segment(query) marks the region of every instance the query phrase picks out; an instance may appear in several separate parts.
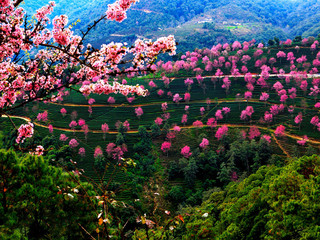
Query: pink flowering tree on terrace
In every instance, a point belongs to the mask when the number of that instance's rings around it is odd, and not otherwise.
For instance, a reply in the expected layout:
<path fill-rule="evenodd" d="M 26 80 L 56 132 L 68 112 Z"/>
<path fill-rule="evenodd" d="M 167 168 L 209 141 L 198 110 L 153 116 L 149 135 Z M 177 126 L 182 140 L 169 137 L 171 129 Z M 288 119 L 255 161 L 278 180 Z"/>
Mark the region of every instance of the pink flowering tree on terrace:
<path fill-rule="evenodd" d="M 162 151 L 167 154 L 168 157 L 168 153 L 171 147 L 171 143 L 166 141 L 162 143 L 161 148 Z"/>
<path fill-rule="evenodd" d="M 0 1 L 0 49 L 0 115 L 6 115 L 10 118 L 9 111 L 23 106 L 30 102 L 37 101 L 53 102 L 62 100 L 62 90 L 72 89 L 77 83 L 81 86 L 78 91 L 87 97 L 90 93 L 103 94 L 118 93 L 126 96 L 135 94 L 145 96 L 147 92 L 142 87 L 125 85 L 116 82 L 110 81 L 109 77 L 122 74 L 129 74 L 133 72 L 154 71 L 152 65 L 158 54 L 167 52 L 171 55 L 175 54 L 175 40 L 173 36 L 163 37 L 154 42 L 141 40 L 136 40 L 133 46 L 129 48 L 121 43 L 102 44 L 100 48 L 95 48 L 90 44 L 84 45 L 87 36 L 96 25 L 105 20 L 121 22 L 126 18 L 126 12 L 137 0 L 119 0 L 112 4 L 109 4 L 104 15 L 97 19 L 80 35 L 76 35 L 72 32 L 66 15 L 57 16 L 50 22 L 49 15 L 53 12 L 55 3 L 51 2 L 37 11 L 34 17 L 34 21 L 28 21 L 24 9 L 20 7 L 21 0 L 11 1 L 12 0 Z M 28 131 L 24 131 L 25 126 L 21 126 L 17 143 L 20 143 L 23 139 L 31 137 L 33 132 L 29 129 L 34 125 L 28 124 Z M 26 51 L 35 51 L 34 55 L 27 59 L 21 60 Z M 49 30 L 49 27 L 52 22 L 53 28 Z"/>
<path fill-rule="evenodd" d="M 139 118 L 143 115 L 143 111 L 141 107 L 137 107 L 139 108 L 135 108 L 135 112 L 138 118 L 141 119 Z"/>
<path fill-rule="evenodd" d="M 187 146 L 184 146 L 181 150 L 181 155 L 183 155 L 183 157 L 188 158 L 192 155 L 191 150 L 190 152 L 190 147 L 186 145 Z"/>

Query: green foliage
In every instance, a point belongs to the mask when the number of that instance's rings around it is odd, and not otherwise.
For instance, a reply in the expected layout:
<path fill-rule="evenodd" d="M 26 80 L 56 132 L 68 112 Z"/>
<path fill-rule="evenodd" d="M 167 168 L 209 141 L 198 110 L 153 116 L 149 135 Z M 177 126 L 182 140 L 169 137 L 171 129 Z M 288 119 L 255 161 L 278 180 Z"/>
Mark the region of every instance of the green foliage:
<path fill-rule="evenodd" d="M 318 200 L 320 196 L 320 157 L 316 155 L 309 157 L 305 156 L 298 159 L 292 159 L 287 166 L 282 167 L 272 166 L 263 166 L 258 171 L 242 181 L 238 183 L 235 182 L 228 185 L 224 191 L 215 191 L 200 207 L 183 209 L 181 213 L 188 213 L 185 218 L 185 224 L 178 226 L 177 230 L 174 234 L 174 238 L 183 239 L 277 239 L 319 239 L 320 217 L 319 218 L 320 205 Z M 176 188 L 172 190 L 172 196 L 179 196 L 180 191 Z"/>
<path fill-rule="evenodd" d="M 96 195 L 90 185 L 81 181 L 77 176 L 70 175 L 58 168 L 49 165 L 48 160 L 41 157 L 29 156 L 18 157 L 14 152 L 10 151 L 0 150 L 0 186 L 1 184 L 0 198 L 3 202 L 0 206 L 0 239 L 82 239 L 86 237 L 86 233 L 79 229 L 79 224 L 83 226 L 87 231 L 92 233 L 94 230 L 96 217 L 94 210 L 94 202 L 91 202 L 90 197 Z"/>

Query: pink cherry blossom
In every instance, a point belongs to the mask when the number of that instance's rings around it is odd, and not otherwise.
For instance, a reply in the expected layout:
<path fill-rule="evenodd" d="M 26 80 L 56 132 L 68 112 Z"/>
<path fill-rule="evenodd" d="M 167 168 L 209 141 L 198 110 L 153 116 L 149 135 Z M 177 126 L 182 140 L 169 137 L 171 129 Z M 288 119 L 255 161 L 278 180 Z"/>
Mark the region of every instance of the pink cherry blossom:
<path fill-rule="evenodd" d="M 297 143 L 302 146 L 304 146 L 308 140 L 308 137 L 305 135 L 301 140 L 297 140 Z"/>
<path fill-rule="evenodd" d="M 178 103 L 179 103 L 180 99 L 181 101 L 182 99 L 178 93 L 176 93 L 173 97 L 173 102 Z"/>
<path fill-rule="evenodd" d="M 76 121 L 75 122 L 74 120 L 70 122 L 69 126 L 72 130 L 73 129 L 78 125 Z"/>
<path fill-rule="evenodd" d="M 203 149 L 207 148 L 208 145 L 209 147 L 209 143 L 208 139 L 204 138 L 203 137 L 202 141 L 199 146 L 201 146 L 199 147 Z"/>
<path fill-rule="evenodd" d="M 108 101 L 109 104 L 114 104 L 115 103 L 115 99 L 113 97 L 109 97 L 107 101 Z"/>
<path fill-rule="evenodd" d="M 60 136 L 59 140 L 64 142 L 68 140 L 68 137 L 64 134 L 60 134 Z"/>
<path fill-rule="evenodd" d="M 250 140 L 251 140 L 255 138 L 260 136 L 261 134 L 258 128 L 254 126 L 252 127 L 250 127 L 249 134 L 249 136 L 248 136 Z"/>
<path fill-rule="evenodd" d="M 157 92 L 158 95 L 161 96 L 165 93 L 164 92 L 162 89 L 159 89 Z"/>
<path fill-rule="evenodd" d="M 186 145 L 187 146 L 184 146 L 181 150 L 181 155 L 183 155 L 183 157 L 188 158 L 193 154 L 190 152 L 190 147 Z"/>
<path fill-rule="evenodd" d="M 263 92 L 260 97 L 260 101 L 267 101 L 269 98 L 269 94 Z"/>
<path fill-rule="evenodd" d="M 217 110 L 215 114 L 216 121 L 217 120 L 222 120 L 223 118 L 222 110 Z"/>
<path fill-rule="evenodd" d="M 158 116 L 154 122 L 159 126 L 163 123 L 163 119 L 159 117 Z"/>
<path fill-rule="evenodd" d="M 68 111 L 64 108 L 63 107 L 60 111 L 60 113 L 61 113 L 64 118 L 65 116 L 67 112 Z"/>
<path fill-rule="evenodd" d="M 103 156 L 103 152 L 100 146 L 97 146 L 95 149 L 94 154 L 94 158 L 102 157 Z"/>
<path fill-rule="evenodd" d="M 161 104 L 161 108 L 164 113 L 166 110 L 167 110 L 168 106 L 167 102 L 165 102 Z"/>
<path fill-rule="evenodd" d="M 81 147 L 81 149 L 80 147 L 78 153 L 82 158 L 85 157 L 85 148 Z"/>
<path fill-rule="evenodd" d="M 182 129 L 178 126 L 176 124 L 173 128 L 173 131 L 178 132 L 182 131 L 180 130 Z"/>
<path fill-rule="evenodd" d="M 224 125 L 219 128 L 218 129 L 215 135 L 215 137 L 219 140 L 221 140 L 228 132 L 228 127 L 225 125 Z"/>
<path fill-rule="evenodd" d="M 111 142 L 109 143 L 108 144 L 106 148 L 106 151 L 109 157 L 110 155 L 111 157 L 112 151 L 113 153 L 115 146 L 116 148 L 116 144 Z"/>
<path fill-rule="evenodd" d="M 33 123 L 29 122 L 29 123 L 21 125 L 18 130 L 18 137 L 16 139 L 16 143 L 23 143 L 26 138 L 31 138 L 33 135 L 34 131 L 33 127 L 34 127 Z"/>
<path fill-rule="evenodd" d="M 193 123 L 193 127 L 199 128 L 203 127 L 203 123 L 201 121 L 197 120 L 194 122 Z"/>
<path fill-rule="evenodd" d="M 175 132 L 168 132 L 166 136 L 166 137 L 171 143 L 171 140 L 175 138 L 176 136 Z"/>
<path fill-rule="evenodd" d="M 252 92 L 248 91 L 246 93 L 245 91 L 244 97 L 246 100 L 250 100 L 252 97 Z"/>
<path fill-rule="evenodd" d="M 107 133 L 109 131 L 109 127 L 107 123 L 105 123 L 101 125 L 101 130 L 104 132 L 102 133 Z"/>
<path fill-rule="evenodd" d="M 271 143 L 271 136 L 267 135 L 264 135 L 261 137 L 269 143 Z"/>
<path fill-rule="evenodd" d="M 39 121 L 43 121 L 44 122 L 48 121 L 48 112 L 46 111 L 42 112 L 44 113 L 39 113 L 37 116 L 37 120 Z"/>
<path fill-rule="evenodd" d="M 85 125 L 85 120 L 81 119 L 78 120 L 78 125 L 81 126 Z M 71 123 L 70 122 L 70 124 L 71 124 Z M 76 126 L 76 125 L 75 124 L 75 126 Z"/>
<path fill-rule="evenodd" d="M 314 118 L 313 116 L 310 122 L 312 125 L 317 126 L 319 122 L 319 117 L 318 116 L 314 116 Z"/>
<path fill-rule="evenodd" d="M 44 154 L 45 149 L 42 147 L 44 146 L 38 145 L 35 150 L 34 152 L 30 152 L 31 155 L 35 155 L 40 156 Z"/>
<path fill-rule="evenodd" d="M 170 150 L 171 146 L 171 143 L 166 141 L 164 142 L 163 142 L 161 146 L 161 150 L 165 153 L 166 153 Z"/>
<path fill-rule="evenodd" d="M 69 142 L 70 149 L 71 148 L 76 148 L 79 144 L 77 140 L 75 139 L 71 139 Z"/>
<path fill-rule="evenodd" d="M 50 123 L 50 125 L 48 125 L 48 129 L 50 133 L 53 133 L 53 127 Z"/>
<path fill-rule="evenodd" d="M 139 118 L 143 115 L 143 111 L 141 107 L 137 107 L 139 108 L 135 108 L 135 112 L 138 118 Z"/>
<path fill-rule="evenodd" d="M 267 111 L 266 111 L 264 115 L 264 121 L 267 123 L 271 123 L 273 119 L 273 115 Z"/>
<path fill-rule="evenodd" d="M 149 85 L 151 88 L 156 88 L 158 86 L 152 81 L 151 82 L 150 80 Z"/>
<path fill-rule="evenodd" d="M 302 120 L 303 120 L 301 111 L 295 118 L 294 121 L 296 124 L 301 124 Z"/>
<path fill-rule="evenodd" d="M 229 114 L 231 110 L 229 107 L 223 107 L 222 110 L 225 115 Z"/>
<path fill-rule="evenodd" d="M 211 129 L 216 127 L 217 126 L 217 122 L 215 118 L 209 118 L 207 122 L 207 127 L 208 125 Z"/>
<path fill-rule="evenodd" d="M 203 107 L 201 107 L 200 110 L 201 115 L 203 115 L 205 111 L 205 108 Z"/>
<path fill-rule="evenodd" d="M 181 123 L 183 124 L 187 123 L 188 116 L 186 115 L 188 114 L 183 114 L 182 117 Z"/>
<path fill-rule="evenodd" d="M 285 132 L 285 127 L 283 125 L 279 125 L 276 129 L 275 132 L 274 132 L 277 137 L 279 137 L 284 136 Z"/>
<path fill-rule="evenodd" d="M 88 104 L 91 105 L 95 102 L 95 99 L 91 98 L 88 100 Z"/>
<path fill-rule="evenodd" d="M 184 96 L 184 101 L 186 101 L 188 103 L 189 102 L 191 97 L 190 93 L 185 93 Z"/>

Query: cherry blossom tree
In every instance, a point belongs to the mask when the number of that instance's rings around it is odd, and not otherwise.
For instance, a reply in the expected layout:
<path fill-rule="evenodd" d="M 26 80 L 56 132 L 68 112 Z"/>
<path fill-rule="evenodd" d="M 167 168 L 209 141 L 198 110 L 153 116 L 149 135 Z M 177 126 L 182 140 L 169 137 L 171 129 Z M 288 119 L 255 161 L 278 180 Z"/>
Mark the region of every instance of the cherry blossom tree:
<path fill-rule="evenodd" d="M 69 142 L 70 149 L 71 148 L 76 148 L 79 144 L 77 140 L 75 139 L 71 139 Z"/>
<path fill-rule="evenodd" d="M 191 97 L 190 93 L 185 93 L 184 96 L 184 101 L 188 103 L 189 103 Z"/>
<path fill-rule="evenodd" d="M 155 124 L 157 124 L 158 126 L 162 125 L 163 121 L 163 119 L 159 117 L 157 117 L 155 121 L 154 120 Z"/>
<path fill-rule="evenodd" d="M 304 146 L 308 140 L 308 138 L 305 134 L 304 136 L 301 140 L 297 140 L 297 143 L 302 146 Z"/>
<path fill-rule="evenodd" d="M 281 137 L 284 136 L 285 132 L 285 127 L 283 125 L 279 125 L 276 129 L 275 132 L 274 132 L 277 137 Z"/>
<path fill-rule="evenodd" d="M 78 125 L 76 121 L 75 122 L 74 120 L 70 122 L 69 126 L 73 131 L 74 134 L 75 132 L 75 127 Z"/>
<path fill-rule="evenodd" d="M 67 110 L 64 108 L 63 107 L 60 111 L 60 112 L 64 118 L 66 116 Z"/>
<path fill-rule="evenodd" d="M 209 146 L 209 140 L 205 138 L 203 138 L 201 143 L 199 145 L 200 148 L 205 149 Z"/>
<path fill-rule="evenodd" d="M 143 111 L 141 107 L 137 107 L 139 108 L 135 108 L 135 112 L 138 118 L 141 119 L 139 118 L 143 115 Z"/>
<path fill-rule="evenodd" d="M 60 134 L 59 140 L 64 142 L 68 140 L 68 137 L 64 134 Z"/>
<path fill-rule="evenodd" d="M 216 127 L 217 126 L 217 122 L 215 118 L 209 118 L 207 122 L 207 126 L 208 126 L 212 129 Z"/>
<path fill-rule="evenodd" d="M 224 125 L 219 128 L 218 129 L 215 135 L 215 137 L 219 140 L 221 140 L 228 132 L 228 127 L 225 125 Z"/>
<path fill-rule="evenodd" d="M 165 102 L 161 104 L 161 108 L 164 113 L 166 110 L 167 110 L 168 106 L 167 102 Z"/>
<path fill-rule="evenodd" d="M 205 110 L 205 109 L 206 108 L 202 107 L 200 109 L 200 113 L 203 117 Z"/>
<path fill-rule="evenodd" d="M 81 149 L 80 147 L 78 153 L 83 159 L 85 156 L 85 151 L 86 153 L 85 148 L 81 147 Z"/>
<path fill-rule="evenodd" d="M 103 152 L 101 147 L 100 146 L 96 146 L 94 153 L 94 158 L 98 158 L 103 156 Z"/>
<path fill-rule="evenodd" d="M 251 140 L 255 138 L 260 136 L 261 134 L 259 130 L 256 126 L 252 126 L 254 127 L 250 127 L 249 134 L 248 138 Z"/>
<path fill-rule="evenodd" d="M 186 158 L 189 158 L 192 154 L 190 151 L 190 147 L 186 145 L 187 146 L 184 146 L 181 150 L 181 155 Z"/>
<path fill-rule="evenodd" d="M 168 151 L 169 151 L 171 147 L 171 143 L 166 141 L 164 142 L 163 142 L 161 146 L 161 149 L 165 154 L 166 152 L 168 157 Z"/>
<path fill-rule="evenodd" d="M 202 128 L 203 127 L 203 123 L 201 121 L 197 120 L 193 122 L 193 127 L 200 128 Z"/>
<path fill-rule="evenodd" d="M 188 119 L 188 115 L 186 114 L 184 114 L 183 113 L 181 122 L 184 126 L 186 124 Z"/>
<path fill-rule="evenodd" d="M 222 88 L 224 88 L 226 90 L 226 94 L 228 94 L 229 88 L 230 90 L 231 82 L 228 77 L 226 77 L 223 79 L 223 83 Z"/>
<path fill-rule="evenodd" d="M 43 121 L 44 122 L 48 121 L 48 112 L 46 111 L 42 112 L 44 113 L 39 113 L 37 116 L 37 120 L 39 121 Z"/>
<path fill-rule="evenodd" d="M 178 104 L 181 99 L 182 101 L 182 99 L 178 93 L 176 93 L 173 97 L 173 102 L 174 102 Z"/>
<path fill-rule="evenodd" d="M 300 130 L 302 119 L 303 121 L 302 113 L 301 112 L 295 117 L 294 121 L 298 126 L 299 124 L 299 130 Z"/>

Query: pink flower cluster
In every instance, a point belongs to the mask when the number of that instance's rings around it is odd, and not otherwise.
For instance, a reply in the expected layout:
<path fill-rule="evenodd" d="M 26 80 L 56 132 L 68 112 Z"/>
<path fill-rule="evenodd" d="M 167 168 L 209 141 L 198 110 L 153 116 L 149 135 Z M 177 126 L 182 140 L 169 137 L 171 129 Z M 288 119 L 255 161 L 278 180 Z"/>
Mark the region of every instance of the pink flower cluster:
<path fill-rule="evenodd" d="M 95 83 L 92 83 L 88 85 L 82 85 L 82 87 L 78 90 L 82 93 L 86 95 L 93 93 L 101 95 L 101 94 L 105 94 L 107 95 L 112 93 L 119 94 L 126 96 L 130 94 L 136 94 L 140 96 L 146 96 L 146 95 L 148 91 L 138 85 L 136 86 L 124 85 L 114 81 L 112 85 L 107 82 L 100 80 Z"/>
<path fill-rule="evenodd" d="M 283 125 L 279 125 L 276 129 L 275 132 L 274 132 L 277 137 L 281 137 L 284 136 L 285 132 L 285 127 Z"/>
<path fill-rule="evenodd" d="M 224 125 L 219 128 L 218 129 L 215 135 L 215 137 L 219 140 L 221 140 L 228 132 L 228 127 L 225 125 Z"/>
<path fill-rule="evenodd" d="M 301 140 L 297 140 L 297 143 L 302 146 L 304 146 L 308 140 L 308 137 L 305 135 Z"/>
<path fill-rule="evenodd" d="M 39 113 L 37 116 L 37 120 L 40 121 L 44 121 L 44 122 L 48 121 L 48 112 L 46 111 L 42 112 L 44 113 Z"/>
<path fill-rule="evenodd" d="M 169 151 L 171 147 L 171 143 L 166 141 L 164 142 L 163 142 L 161 146 L 161 150 L 165 153 Z"/>
<path fill-rule="evenodd" d="M 124 154 L 124 153 L 128 151 L 126 145 L 124 144 L 121 146 L 116 146 L 116 144 L 112 143 L 112 142 L 108 144 L 106 150 L 107 154 L 115 160 L 121 160 Z"/>
<path fill-rule="evenodd" d="M 181 150 L 181 155 L 186 158 L 189 158 L 192 154 L 190 151 L 190 147 L 186 145 L 187 146 L 184 146 Z"/>
<path fill-rule="evenodd" d="M 254 112 L 253 107 L 251 106 L 247 106 L 246 109 L 241 112 L 240 119 L 242 120 L 246 120 L 250 118 L 251 118 L 251 117 Z"/>
<path fill-rule="evenodd" d="M 135 108 L 135 112 L 138 118 L 139 118 L 143 115 L 143 111 L 141 107 L 137 107 L 139 108 Z"/>
<path fill-rule="evenodd" d="M 199 146 L 201 147 L 199 148 L 206 149 L 209 145 L 209 140 L 205 138 L 203 138 L 202 141 Z"/>
<path fill-rule="evenodd" d="M 16 140 L 16 143 L 23 143 L 26 138 L 31 138 L 33 135 L 34 131 L 33 127 L 34 127 L 33 123 L 29 122 L 29 123 L 21 125 L 18 130 L 18 136 Z"/>
<path fill-rule="evenodd" d="M 79 144 L 77 140 L 75 139 L 71 139 L 69 142 L 70 149 L 71 148 L 76 148 Z"/>
<path fill-rule="evenodd" d="M 43 146 L 39 145 L 38 145 L 35 150 L 36 151 L 30 152 L 29 153 L 29 154 L 34 155 L 40 156 L 44 154 L 44 150 Z"/>
<path fill-rule="evenodd" d="M 123 20 L 127 18 L 126 12 L 130 7 L 133 4 L 138 0 L 120 0 L 116 2 L 108 5 L 108 9 L 106 13 L 107 19 L 114 20 L 118 22 L 122 22 Z"/>
<path fill-rule="evenodd" d="M 95 149 L 94 154 L 94 158 L 102 157 L 103 156 L 103 152 L 100 146 L 97 146 Z"/>

